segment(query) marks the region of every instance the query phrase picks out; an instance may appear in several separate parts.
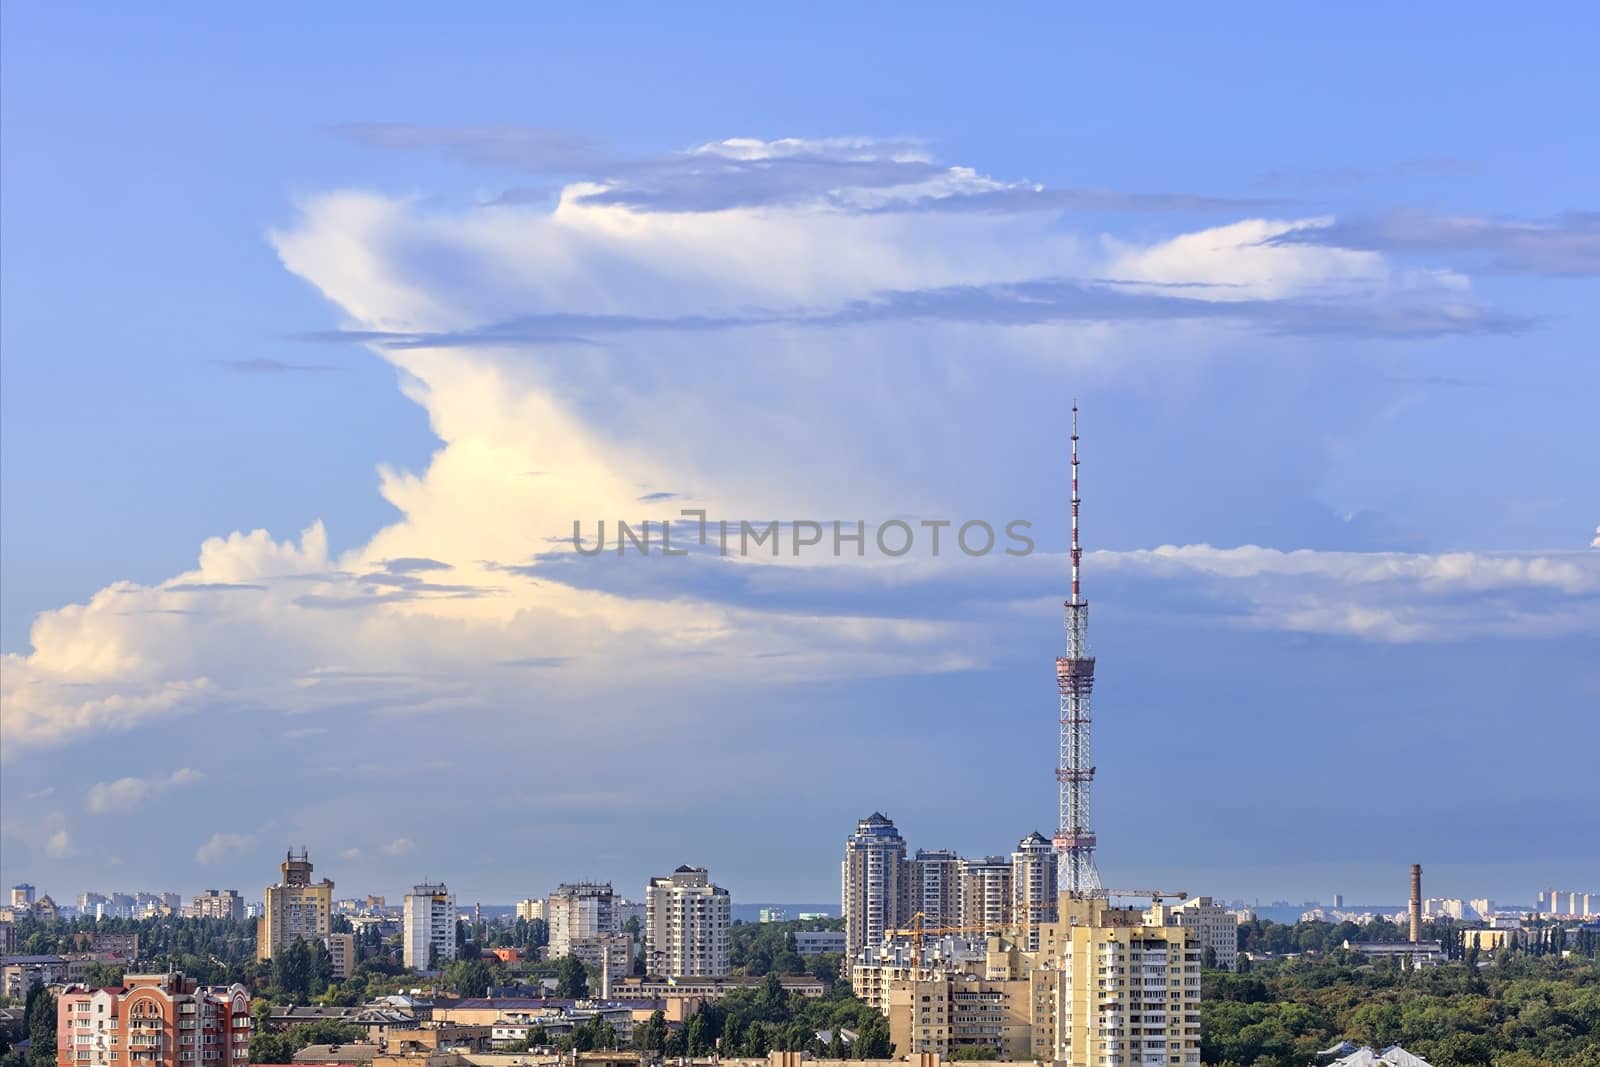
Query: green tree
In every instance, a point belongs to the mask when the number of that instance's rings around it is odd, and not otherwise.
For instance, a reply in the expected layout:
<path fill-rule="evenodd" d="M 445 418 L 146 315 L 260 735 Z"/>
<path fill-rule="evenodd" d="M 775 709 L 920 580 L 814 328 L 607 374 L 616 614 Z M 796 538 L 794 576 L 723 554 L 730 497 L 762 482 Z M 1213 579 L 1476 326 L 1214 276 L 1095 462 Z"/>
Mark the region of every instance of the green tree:
<path fill-rule="evenodd" d="M 687 1051 L 690 1056 L 704 1055 L 708 1054 L 712 1047 L 711 1043 L 712 1039 L 706 1017 L 704 1012 L 698 1011 L 688 1021 L 685 1034 Z"/>
<path fill-rule="evenodd" d="M 459 960 L 450 967 L 446 975 L 446 984 L 461 997 L 481 998 L 487 995 L 489 989 L 496 981 L 496 972 L 482 959 Z"/>
<path fill-rule="evenodd" d="M 584 999 L 588 997 L 588 974 L 581 961 L 574 956 L 569 955 L 560 959 L 557 966 L 557 986 L 556 995 L 563 998 Z"/>
<path fill-rule="evenodd" d="M 888 1059 L 893 1051 L 887 1020 L 875 1013 L 862 1026 L 856 1042 L 856 1054 L 859 1059 Z"/>
<path fill-rule="evenodd" d="M 57 1044 L 56 997 L 36 981 L 30 986 L 26 999 L 26 1018 L 30 1043 L 28 1061 L 31 1067 L 53 1067 L 56 1057 Z"/>
<path fill-rule="evenodd" d="M 1001 1058 L 997 1050 L 992 1048 L 981 1046 L 961 1046 L 954 1050 L 949 1058 L 953 1061 L 972 1061 L 997 1060 Z"/>
<path fill-rule="evenodd" d="M 288 1064 L 292 1062 L 295 1049 L 294 1042 L 288 1033 L 280 1032 L 256 1031 L 251 1034 L 249 1045 L 249 1057 L 251 1062 L 257 1064 Z"/>
<path fill-rule="evenodd" d="M 650 1052 L 664 1051 L 668 1030 L 663 1011 L 655 1010 L 646 1021 L 635 1028 L 633 1036 L 633 1047 L 638 1050 Z"/>

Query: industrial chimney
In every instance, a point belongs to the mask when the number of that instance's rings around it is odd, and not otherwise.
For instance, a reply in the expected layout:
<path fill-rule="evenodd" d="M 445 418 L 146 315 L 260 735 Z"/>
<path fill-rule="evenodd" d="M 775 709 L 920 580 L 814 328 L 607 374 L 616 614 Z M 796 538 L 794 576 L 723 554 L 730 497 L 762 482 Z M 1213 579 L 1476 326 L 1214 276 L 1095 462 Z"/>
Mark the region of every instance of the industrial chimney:
<path fill-rule="evenodd" d="M 1422 909 L 1421 880 L 1422 869 L 1420 864 L 1413 864 L 1411 868 L 1411 884 L 1409 909 L 1410 923 L 1410 940 L 1413 944 L 1421 942 Z"/>

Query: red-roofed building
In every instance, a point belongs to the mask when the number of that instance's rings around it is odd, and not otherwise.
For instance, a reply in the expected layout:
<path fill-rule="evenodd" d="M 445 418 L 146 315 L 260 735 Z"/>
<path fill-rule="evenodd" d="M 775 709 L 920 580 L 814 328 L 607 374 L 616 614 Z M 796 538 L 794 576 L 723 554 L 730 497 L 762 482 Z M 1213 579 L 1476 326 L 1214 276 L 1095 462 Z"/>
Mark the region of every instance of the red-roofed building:
<path fill-rule="evenodd" d="M 69 986 L 57 1000 L 57 1067 L 246 1067 L 251 1026 L 250 997 L 242 985 L 202 987 L 179 972 L 167 974 L 125 975 L 123 986 L 89 990 L 81 986 Z"/>

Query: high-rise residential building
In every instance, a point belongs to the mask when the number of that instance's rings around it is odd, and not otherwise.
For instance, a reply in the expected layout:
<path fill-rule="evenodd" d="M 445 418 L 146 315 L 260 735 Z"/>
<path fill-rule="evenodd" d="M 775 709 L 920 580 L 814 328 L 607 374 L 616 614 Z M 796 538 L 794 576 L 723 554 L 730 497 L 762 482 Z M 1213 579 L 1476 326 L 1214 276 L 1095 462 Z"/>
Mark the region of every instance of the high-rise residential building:
<path fill-rule="evenodd" d="M 1013 922 L 1020 932 L 1021 947 L 1028 951 L 1038 951 L 1038 928 L 1040 924 L 1055 921 L 1057 910 L 1058 855 L 1051 840 L 1036 831 L 1021 840 L 1011 858 L 1012 913 Z"/>
<path fill-rule="evenodd" d="M 1551 889 L 1540 891 L 1536 899 L 1535 912 L 1564 916 L 1585 917 L 1600 913 L 1600 893 L 1566 890 Z"/>
<path fill-rule="evenodd" d="M 1148 925 L 1138 909 L 1112 908 L 1103 898 L 1065 899 L 1060 901 L 1061 921 L 1044 926 L 1033 993 L 1033 1055 L 1071 1067 L 1137 1067 L 1156 1064 L 1189 1067 L 1200 1064 L 1200 1013 L 1201 949 L 1195 931 L 1182 925 Z"/>
<path fill-rule="evenodd" d="M 961 919 L 959 870 L 960 858 L 954 851 L 918 849 L 911 862 L 910 887 L 912 912 L 922 912 L 924 925 L 930 927 L 954 927 L 960 925 Z"/>
<path fill-rule="evenodd" d="M 18 911 L 31 910 L 35 901 L 36 888 L 32 884 L 21 883 L 12 887 L 10 891 L 10 906 Z"/>
<path fill-rule="evenodd" d="M 668 876 L 653 878 L 647 888 L 645 904 L 646 966 L 649 972 L 663 977 L 718 977 L 731 973 L 731 901 L 727 890 L 710 883 L 707 869 L 683 865 Z"/>
<path fill-rule="evenodd" d="M 1494 903 L 1490 898 L 1475 898 L 1469 901 L 1469 906 L 1475 912 L 1479 918 L 1486 919 L 1496 910 Z"/>
<path fill-rule="evenodd" d="M 266 900 L 257 927 L 257 960 L 269 960 L 277 950 L 292 945 L 297 938 L 310 942 L 324 940 L 330 932 L 334 883 L 326 878 L 316 884 L 311 882 L 313 866 L 305 849 L 296 854 L 292 849 L 280 867 L 281 881 L 265 890 Z"/>
<path fill-rule="evenodd" d="M 929 960 L 925 949 L 919 966 L 880 967 L 882 990 L 858 989 L 856 993 L 887 1016 L 896 1053 L 952 1056 L 963 1049 L 1002 1060 L 1052 1062 L 1072 1067 L 1195 1067 L 1199 1062 L 1200 949 L 1196 931 L 1185 926 L 1147 923 L 1138 909 L 1111 908 L 1104 898 L 1057 898 L 1061 919 L 1039 925 L 1040 949 L 1026 952 L 1011 935 L 989 936 L 982 956 Z M 852 977 L 864 976 L 871 968 L 863 964 Z"/>
<path fill-rule="evenodd" d="M 517 919 L 528 921 L 542 921 L 546 919 L 546 902 L 541 899 L 528 898 L 517 902 L 515 915 Z"/>
<path fill-rule="evenodd" d="M 1178 925 L 1195 931 L 1198 945 L 1204 958 L 1205 949 L 1210 948 L 1214 954 L 1216 967 L 1232 971 L 1237 969 L 1238 937 L 1238 920 L 1225 907 L 1206 895 L 1169 906 L 1158 903 L 1145 912 L 1145 922 L 1154 925 Z"/>
<path fill-rule="evenodd" d="M 0 919 L 0 957 L 14 955 L 16 948 L 16 930 L 13 920 Z"/>
<path fill-rule="evenodd" d="M 119 987 L 92 990 L 70 985 L 57 999 L 57 1067 L 247 1067 L 252 1022 L 250 997 L 242 985 L 204 987 L 180 973 L 125 975 Z"/>
<path fill-rule="evenodd" d="M 433 970 L 457 958 L 455 899 L 444 884 L 418 884 L 404 898 L 403 925 L 403 961 L 405 966 L 418 970 Z"/>
<path fill-rule="evenodd" d="M 969 937 L 1001 932 L 1012 923 L 1013 867 L 1010 858 L 1003 856 L 990 856 L 979 859 L 964 859 L 960 861 L 959 880 L 961 903 L 961 927 L 965 928 Z"/>
<path fill-rule="evenodd" d="M 841 909 L 845 924 L 847 946 L 844 961 L 847 969 L 863 947 L 879 945 L 888 931 L 905 926 L 912 917 L 910 875 L 905 843 L 892 821 L 881 813 L 875 812 L 867 818 L 860 820 L 854 833 L 847 839 L 841 869 Z"/>
<path fill-rule="evenodd" d="M 1425 918 L 1447 918 L 1457 921 L 1465 920 L 1467 907 L 1466 902 L 1458 898 L 1426 898 L 1423 905 L 1423 914 Z"/>
<path fill-rule="evenodd" d="M 209 889 L 193 898 L 189 911 L 192 918 L 202 918 L 244 920 L 244 902 L 242 896 L 235 890 L 230 889 L 223 891 Z"/>
<path fill-rule="evenodd" d="M 570 955 L 596 965 L 609 959 L 616 975 L 626 974 L 632 940 L 626 935 L 620 935 L 615 896 L 610 882 L 579 882 L 559 885 L 547 900 L 546 912 L 549 934 L 549 959 L 557 959 Z M 616 970 L 620 958 L 621 970 Z"/>

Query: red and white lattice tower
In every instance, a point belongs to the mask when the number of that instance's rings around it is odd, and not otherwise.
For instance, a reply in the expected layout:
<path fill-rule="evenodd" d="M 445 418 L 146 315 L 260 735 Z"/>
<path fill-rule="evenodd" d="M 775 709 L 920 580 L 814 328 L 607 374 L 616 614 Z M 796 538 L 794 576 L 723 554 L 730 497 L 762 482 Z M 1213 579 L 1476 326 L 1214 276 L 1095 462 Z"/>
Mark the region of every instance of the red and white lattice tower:
<path fill-rule="evenodd" d="M 1059 823 L 1053 842 L 1058 855 L 1058 890 L 1074 898 L 1104 896 L 1094 859 L 1096 840 L 1090 821 L 1090 792 L 1095 770 L 1090 761 L 1091 699 L 1096 661 L 1088 654 L 1087 635 L 1088 604 L 1082 596 L 1080 582 L 1081 547 L 1078 533 L 1080 512 L 1077 407 L 1075 402 L 1072 411 L 1071 464 L 1071 598 L 1064 603 L 1066 655 L 1056 660 L 1059 695 L 1060 746 L 1057 776 L 1059 792 Z"/>

